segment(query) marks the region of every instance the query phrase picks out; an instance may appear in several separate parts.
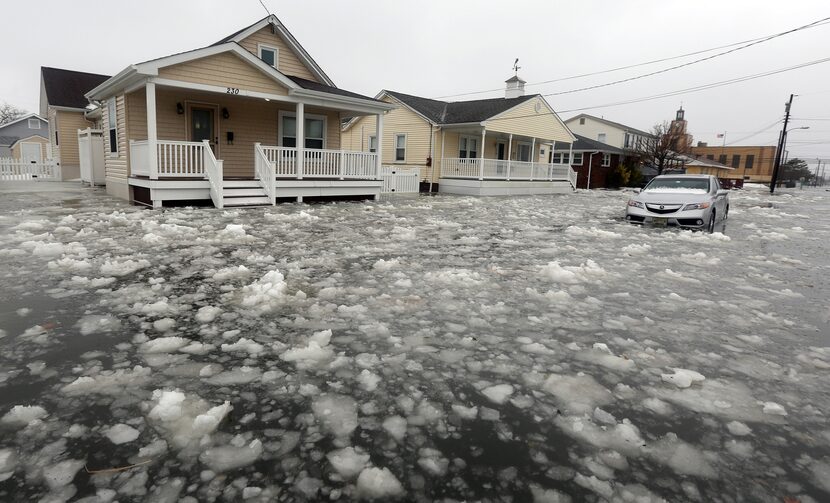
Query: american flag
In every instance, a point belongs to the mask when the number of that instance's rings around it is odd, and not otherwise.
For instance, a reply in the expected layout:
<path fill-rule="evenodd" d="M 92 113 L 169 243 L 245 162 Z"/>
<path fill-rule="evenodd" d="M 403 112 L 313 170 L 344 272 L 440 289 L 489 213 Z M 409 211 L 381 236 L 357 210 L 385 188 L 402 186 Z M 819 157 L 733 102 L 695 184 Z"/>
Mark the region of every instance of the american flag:
<path fill-rule="evenodd" d="M 722 133 L 718 133 L 717 136 L 717 138 L 723 138 L 725 135 Z"/>

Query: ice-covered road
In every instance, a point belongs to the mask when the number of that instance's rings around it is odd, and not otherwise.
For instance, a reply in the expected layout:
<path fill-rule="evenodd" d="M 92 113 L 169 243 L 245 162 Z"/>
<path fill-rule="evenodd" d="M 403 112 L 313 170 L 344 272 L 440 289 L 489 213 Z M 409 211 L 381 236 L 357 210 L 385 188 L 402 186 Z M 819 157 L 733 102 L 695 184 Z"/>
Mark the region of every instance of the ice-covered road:
<path fill-rule="evenodd" d="M 830 320 L 827 245 L 830 241 L 830 192 L 798 191 L 771 196 L 756 188 L 734 193 L 725 233 L 708 234 L 631 227 L 620 219 L 627 195 L 620 192 L 579 193 L 556 197 L 478 198 L 441 197 L 229 211 L 183 208 L 154 211 L 129 206 L 90 190 L 69 189 L 38 193 L 0 192 L 0 501 L 232 501 L 400 499 L 420 501 L 781 501 L 786 497 L 818 502 L 830 499 Z"/>

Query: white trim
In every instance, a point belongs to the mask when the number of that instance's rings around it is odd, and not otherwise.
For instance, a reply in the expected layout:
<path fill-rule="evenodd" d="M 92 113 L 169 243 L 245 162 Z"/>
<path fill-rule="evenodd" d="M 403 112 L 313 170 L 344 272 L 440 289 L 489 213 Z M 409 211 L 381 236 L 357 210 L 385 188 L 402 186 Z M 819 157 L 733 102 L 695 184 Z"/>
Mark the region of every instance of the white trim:
<path fill-rule="evenodd" d="M 334 83 L 325 73 L 322 69 L 284 26 L 280 20 L 275 16 L 271 14 L 232 37 L 229 42 L 232 41 L 237 43 L 245 39 L 270 24 L 274 25 L 275 31 L 279 32 L 283 40 L 296 54 L 301 61 L 307 66 L 309 70 L 328 85 L 335 87 Z"/>
<path fill-rule="evenodd" d="M 580 166 L 584 163 L 584 153 L 582 152 L 573 152 L 572 158 L 571 161 L 571 165 L 575 165 Z M 579 155 L 579 161 L 577 164 L 576 160 L 576 156 Z"/>
<path fill-rule="evenodd" d="M 396 106 L 391 104 L 364 99 L 330 93 L 321 91 L 301 88 L 289 91 L 289 94 L 295 96 L 317 98 L 336 101 L 346 104 L 353 104 L 363 106 L 368 106 L 373 108 L 373 114 L 380 110 L 387 111 L 397 108 Z"/>
<path fill-rule="evenodd" d="M 107 150 L 107 156 L 111 158 L 118 158 L 119 156 L 118 134 L 117 111 L 117 98 L 114 96 L 107 100 L 107 116 L 108 118 L 106 126 L 107 135 L 106 137 L 109 147 Z M 115 139 L 114 144 L 115 150 L 113 150 L 113 138 L 112 134 L 113 129 L 115 132 Z"/>
<path fill-rule="evenodd" d="M 536 95 L 533 99 L 539 100 L 549 111 L 550 113 L 564 129 L 565 131 L 571 139 L 571 143 L 576 142 L 576 138 L 569 128 L 547 101 L 540 95 Z M 496 119 L 520 106 L 521 106 L 533 100 L 525 100 L 511 108 L 493 116 L 487 119 L 488 120 Z"/>
<path fill-rule="evenodd" d="M 377 136 L 374 134 L 370 134 L 372 135 L 368 135 L 367 140 L 366 151 L 371 153 L 375 153 L 377 150 Z M 372 150 L 371 143 L 372 145 L 372 139 L 376 140 L 375 141 L 375 150 Z"/>
<path fill-rule="evenodd" d="M 611 165 L 611 154 L 609 153 L 604 153 L 602 154 L 602 158 L 601 167 L 610 167 Z"/>
<path fill-rule="evenodd" d="M 43 143 L 37 142 L 30 142 L 20 141 L 20 154 L 19 158 L 21 161 L 32 160 L 24 157 L 24 147 L 27 145 L 36 145 L 38 153 L 37 159 L 38 163 L 43 163 L 44 159 Z"/>
<path fill-rule="evenodd" d="M 26 119 L 37 118 L 44 122 L 48 123 L 48 120 L 44 119 L 39 115 L 35 113 L 29 113 L 14 120 L 10 122 L 0 125 L 0 129 L 4 128 L 17 123 Z"/>
<path fill-rule="evenodd" d="M 407 133 L 394 133 L 393 137 L 394 139 L 393 150 L 394 158 L 393 163 L 406 163 L 407 153 Z M 397 160 L 397 150 L 401 147 L 398 147 L 398 138 L 403 136 L 404 140 L 404 145 L 403 149 L 404 151 L 404 155 L 402 160 Z"/>
<path fill-rule="evenodd" d="M 273 67 L 279 71 L 279 48 L 277 47 L 266 44 L 258 43 L 257 46 L 257 56 L 262 60 L 262 50 L 264 49 L 269 50 L 274 52 L 274 63 Z"/>
<path fill-rule="evenodd" d="M 28 120 L 27 118 L 27 123 L 28 129 L 35 129 L 40 130 L 41 128 L 41 122 L 37 119 L 39 118 L 29 118 Z M 32 127 L 33 121 L 36 126 L 37 127 Z"/>
<path fill-rule="evenodd" d="M 278 131 L 277 146 L 283 146 L 283 117 L 294 117 L 296 120 L 296 112 L 294 112 L 283 110 L 279 110 L 278 115 Z M 328 118 L 326 115 L 303 113 L 304 119 L 315 119 L 323 121 L 323 144 L 322 149 L 327 149 Z M 295 141 L 295 148 L 300 146 Z M 303 146 L 305 145 L 305 141 L 303 141 Z"/>
<path fill-rule="evenodd" d="M 12 148 L 17 144 L 23 142 L 24 142 L 33 138 L 39 138 L 43 139 L 46 143 L 44 144 L 48 144 L 48 138 L 45 137 L 39 134 L 33 134 L 35 135 L 31 135 L 24 138 L 19 138 L 15 140 L 15 141 L 8 145 L 8 148 Z"/>

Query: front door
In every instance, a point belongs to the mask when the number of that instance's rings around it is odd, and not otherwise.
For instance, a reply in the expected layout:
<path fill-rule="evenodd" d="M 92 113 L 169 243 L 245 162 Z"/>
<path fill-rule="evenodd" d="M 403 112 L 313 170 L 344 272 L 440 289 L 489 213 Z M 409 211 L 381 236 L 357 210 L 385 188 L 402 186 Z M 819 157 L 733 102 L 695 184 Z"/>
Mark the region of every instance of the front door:
<path fill-rule="evenodd" d="M 215 134 L 215 111 L 211 108 L 206 108 L 192 107 L 191 112 L 190 141 L 197 142 L 201 142 L 204 140 L 208 140 L 214 153 L 216 153 L 216 143 L 218 139 Z"/>
<path fill-rule="evenodd" d="M 506 144 L 503 142 L 498 142 L 497 145 L 497 159 L 500 160 L 506 160 Z"/>

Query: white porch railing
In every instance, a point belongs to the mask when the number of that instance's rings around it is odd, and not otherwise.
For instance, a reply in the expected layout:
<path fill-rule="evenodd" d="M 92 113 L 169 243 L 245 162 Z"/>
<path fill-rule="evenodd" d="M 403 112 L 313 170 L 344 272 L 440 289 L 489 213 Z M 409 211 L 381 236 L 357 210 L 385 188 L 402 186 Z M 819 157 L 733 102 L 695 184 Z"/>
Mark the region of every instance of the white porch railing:
<path fill-rule="evenodd" d="M 304 149 L 302 168 L 298 170 L 298 149 L 293 147 L 260 146 L 260 148 L 265 158 L 274 165 L 275 173 L 277 178 L 328 178 L 351 179 L 377 179 L 377 154 L 373 153 L 339 150 L 315 149 Z"/>
<path fill-rule="evenodd" d="M 210 147 L 201 142 L 195 142 L 160 140 L 156 140 L 157 172 L 153 173 L 150 164 L 150 149 L 148 140 L 130 140 L 130 163 L 132 175 L 145 176 L 155 179 L 159 177 L 198 178 L 205 178 L 204 159 L 203 149 Z"/>
<path fill-rule="evenodd" d="M 204 175 L 209 180 L 210 186 L 210 195 L 215 207 L 221 209 L 223 208 L 223 161 L 216 159 L 210 147 L 208 140 L 204 140 L 203 143 L 201 164 L 204 168 Z"/>
<path fill-rule="evenodd" d="M 575 173 L 568 165 L 506 160 L 469 158 L 443 158 L 441 166 L 441 176 L 449 178 L 468 178 L 472 179 L 544 181 L 568 181 L 575 185 Z"/>
<path fill-rule="evenodd" d="M 50 181 L 61 181 L 61 172 L 60 167 L 56 162 L 47 160 L 48 161 L 33 162 L 12 158 L 0 158 L 0 181 L 37 181 L 41 180 Z"/>
<path fill-rule="evenodd" d="M 255 143 L 255 176 L 259 181 L 269 199 L 272 205 L 276 204 L 276 183 L 275 174 L 276 168 L 274 163 L 269 160 L 260 143 Z"/>

